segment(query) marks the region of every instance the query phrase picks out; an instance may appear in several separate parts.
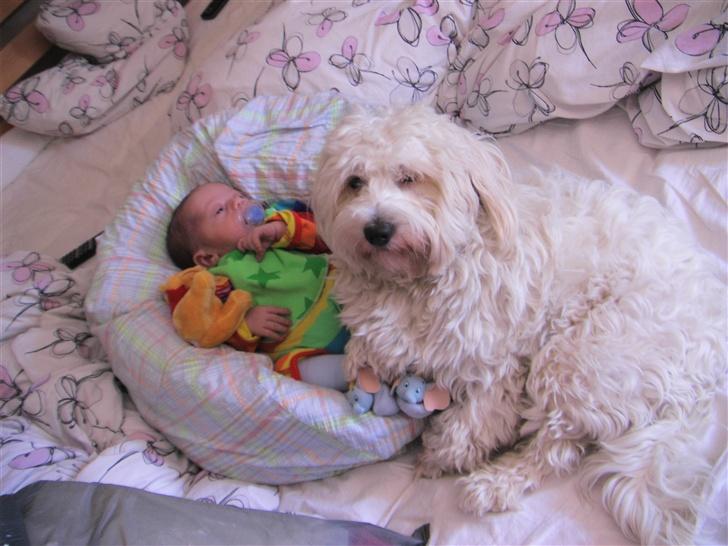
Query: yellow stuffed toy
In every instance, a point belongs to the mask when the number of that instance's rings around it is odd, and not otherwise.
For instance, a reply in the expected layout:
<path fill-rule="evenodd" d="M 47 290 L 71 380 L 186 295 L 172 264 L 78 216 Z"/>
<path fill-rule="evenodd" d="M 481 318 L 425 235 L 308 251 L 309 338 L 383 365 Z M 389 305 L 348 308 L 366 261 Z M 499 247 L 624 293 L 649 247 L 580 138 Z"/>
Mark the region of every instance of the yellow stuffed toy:
<path fill-rule="evenodd" d="M 217 346 L 229 340 L 241 325 L 247 312 L 253 304 L 251 297 L 247 292 L 240 290 L 231 290 L 224 304 L 220 295 L 230 290 L 229 280 L 225 277 L 216 277 L 199 265 L 182 271 L 173 276 L 161 287 L 172 310 L 172 318 L 175 328 L 182 338 L 195 346 L 207 348 Z"/>

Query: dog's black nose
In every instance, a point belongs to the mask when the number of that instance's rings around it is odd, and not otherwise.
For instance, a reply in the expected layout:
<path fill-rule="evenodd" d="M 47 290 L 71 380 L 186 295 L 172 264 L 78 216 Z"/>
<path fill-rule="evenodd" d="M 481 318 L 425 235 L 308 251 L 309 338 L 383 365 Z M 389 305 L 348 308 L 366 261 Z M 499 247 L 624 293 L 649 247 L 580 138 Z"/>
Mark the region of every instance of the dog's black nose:
<path fill-rule="evenodd" d="M 377 219 L 365 225 L 363 232 L 367 241 L 374 246 L 383 247 L 387 245 L 396 231 L 394 224 Z"/>

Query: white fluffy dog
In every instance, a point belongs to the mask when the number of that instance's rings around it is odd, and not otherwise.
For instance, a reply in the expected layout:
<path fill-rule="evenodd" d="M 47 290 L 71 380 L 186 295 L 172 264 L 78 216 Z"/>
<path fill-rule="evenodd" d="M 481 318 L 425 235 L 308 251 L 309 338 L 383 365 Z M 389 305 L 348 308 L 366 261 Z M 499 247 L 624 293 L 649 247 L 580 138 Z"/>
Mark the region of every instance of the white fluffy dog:
<path fill-rule="evenodd" d="M 369 365 L 386 382 L 413 371 L 449 390 L 454 403 L 431 419 L 422 439 L 421 472 L 430 477 L 446 472 L 465 473 L 462 508 L 480 514 L 514 508 L 521 494 L 538 486 L 548 474 L 569 472 L 581 465 L 587 487 L 600 486 L 603 501 L 625 534 L 644 542 L 686 543 L 691 539 L 706 483 L 708 463 L 694 454 L 696 441 L 709 414 L 712 396 L 726 374 L 724 288 L 704 256 L 677 223 L 655 200 L 597 182 L 576 181 L 562 177 L 514 181 L 499 150 L 424 107 L 377 113 L 352 112 L 329 137 L 314 184 L 312 203 L 323 238 L 331 247 L 337 272 L 336 294 L 353 337 L 347 348 L 348 373 Z"/>

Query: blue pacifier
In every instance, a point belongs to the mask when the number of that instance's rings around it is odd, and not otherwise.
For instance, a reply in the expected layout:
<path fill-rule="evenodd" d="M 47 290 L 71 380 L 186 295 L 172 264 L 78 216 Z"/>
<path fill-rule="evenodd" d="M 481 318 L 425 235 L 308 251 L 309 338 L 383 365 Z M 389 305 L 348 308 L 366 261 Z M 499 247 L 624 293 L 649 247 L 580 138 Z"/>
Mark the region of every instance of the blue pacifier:
<path fill-rule="evenodd" d="M 262 205 L 255 203 L 250 205 L 247 209 L 244 214 L 244 219 L 247 225 L 259 225 L 263 223 L 265 219 L 265 211 Z"/>

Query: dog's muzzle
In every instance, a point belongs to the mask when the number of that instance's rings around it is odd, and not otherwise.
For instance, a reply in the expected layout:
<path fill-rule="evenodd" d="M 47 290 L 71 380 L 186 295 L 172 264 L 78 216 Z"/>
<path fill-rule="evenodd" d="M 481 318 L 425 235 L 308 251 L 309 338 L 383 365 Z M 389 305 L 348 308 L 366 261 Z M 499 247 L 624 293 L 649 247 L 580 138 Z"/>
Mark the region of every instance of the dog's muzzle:
<path fill-rule="evenodd" d="M 396 230 L 395 225 L 378 218 L 364 226 L 363 232 L 366 239 L 370 244 L 376 247 L 383 247 L 387 245 L 393 236 Z"/>

